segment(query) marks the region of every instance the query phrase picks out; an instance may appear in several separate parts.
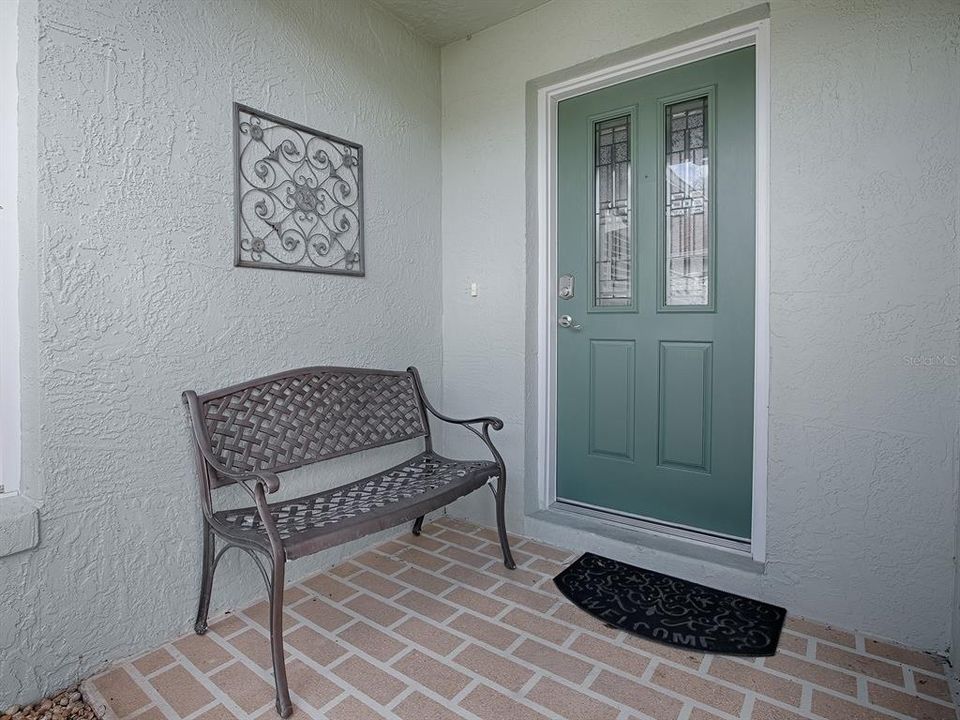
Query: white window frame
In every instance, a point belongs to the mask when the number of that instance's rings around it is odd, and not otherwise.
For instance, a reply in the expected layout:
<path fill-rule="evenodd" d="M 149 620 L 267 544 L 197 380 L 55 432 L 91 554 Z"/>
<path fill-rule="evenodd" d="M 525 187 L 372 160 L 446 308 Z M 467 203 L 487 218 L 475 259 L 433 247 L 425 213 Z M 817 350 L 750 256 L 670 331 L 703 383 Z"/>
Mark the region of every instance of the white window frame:
<path fill-rule="evenodd" d="M 18 85 L 17 81 L 18 37 L 18 0 L 0 1 L 0 497 L 17 494 L 20 488 L 20 376 L 19 279 L 18 206 Z"/>
<path fill-rule="evenodd" d="M 760 564 L 766 561 L 766 529 L 769 388 L 769 305 L 770 293 L 769 262 L 770 63 L 769 20 L 759 20 L 669 49 L 540 88 L 537 97 L 537 141 L 538 283 L 537 391 L 538 397 L 538 504 L 540 510 L 547 510 L 556 504 L 556 335 L 557 321 L 556 284 L 557 213 L 556 200 L 557 109 L 559 101 L 740 48 L 756 47 L 756 248 L 753 476 L 752 481 L 752 527 L 749 557 Z M 712 544 L 708 538 L 694 534 L 690 540 Z"/>

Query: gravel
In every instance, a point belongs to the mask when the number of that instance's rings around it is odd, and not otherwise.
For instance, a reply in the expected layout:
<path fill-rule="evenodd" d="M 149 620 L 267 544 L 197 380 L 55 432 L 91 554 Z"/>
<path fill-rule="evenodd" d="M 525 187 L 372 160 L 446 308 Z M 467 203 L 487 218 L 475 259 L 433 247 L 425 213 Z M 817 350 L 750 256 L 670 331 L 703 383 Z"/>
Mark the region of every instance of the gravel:
<path fill-rule="evenodd" d="M 34 704 L 22 707 L 16 705 L 5 709 L 0 716 L 0 720 L 95 720 L 96 716 L 91 707 L 84 702 L 78 687 L 71 687 L 51 697 L 38 701 Z"/>

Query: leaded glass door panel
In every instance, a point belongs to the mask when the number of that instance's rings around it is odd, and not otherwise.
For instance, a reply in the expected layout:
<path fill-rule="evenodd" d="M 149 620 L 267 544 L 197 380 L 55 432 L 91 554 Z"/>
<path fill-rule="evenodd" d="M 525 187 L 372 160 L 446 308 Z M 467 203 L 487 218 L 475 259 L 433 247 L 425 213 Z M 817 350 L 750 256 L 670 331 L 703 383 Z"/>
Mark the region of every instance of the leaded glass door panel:
<path fill-rule="evenodd" d="M 755 146 L 754 49 L 746 48 L 562 101 L 558 109 L 558 275 L 572 277 L 573 293 L 558 292 L 557 369 L 557 501 L 632 518 L 749 541 L 751 521 L 753 410 L 755 219 Z"/>

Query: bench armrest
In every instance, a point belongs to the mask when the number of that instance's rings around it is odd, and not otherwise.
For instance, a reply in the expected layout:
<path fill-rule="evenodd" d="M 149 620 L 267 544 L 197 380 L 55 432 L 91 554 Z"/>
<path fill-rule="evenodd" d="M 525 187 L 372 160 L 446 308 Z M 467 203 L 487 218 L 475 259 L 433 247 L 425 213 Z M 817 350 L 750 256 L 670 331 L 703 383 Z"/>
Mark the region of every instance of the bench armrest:
<path fill-rule="evenodd" d="M 260 470 L 252 471 L 232 471 L 225 467 L 213 453 L 205 431 L 199 398 L 194 391 L 187 391 L 182 394 L 183 401 L 188 407 L 196 448 L 207 465 L 218 474 L 233 481 L 253 499 L 269 539 L 274 558 L 283 557 L 283 544 L 267 502 L 266 495 L 278 492 L 280 485 L 279 477 L 273 472 Z M 212 521 L 208 499 L 204 509 L 208 522 Z"/>
<path fill-rule="evenodd" d="M 467 419 L 457 419 L 446 415 L 434 408 L 427 398 L 417 369 L 411 366 L 407 370 L 414 379 L 417 391 L 424 406 L 429 412 L 440 420 L 448 423 L 460 425 L 479 438 L 489 450 L 500 469 L 501 478 L 504 478 L 506 470 L 502 456 L 495 446 L 490 437 L 490 430 L 500 431 L 504 426 L 503 420 L 492 416 Z M 480 430 L 473 426 L 480 425 Z"/>
<path fill-rule="evenodd" d="M 459 419 L 451 417 L 437 410 L 430 402 L 425 394 L 417 368 L 410 367 L 406 369 L 414 377 L 420 397 L 425 407 L 429 412 L 440 420 L 448 423 L 468 426 L 473 425 L 480 424 L 484 426 L 484 430 L 488 426 L 497 431 L 501 430 L 504 426 L 503 420 L 493 416 L 489 416 L 466 419 Z"/>
<path fill-rule="evenodd" d="M 198 445 L 200 451 L 208 465 L 219 475 L 239 483 L 244 483 L 252 481 L 262 486 L 267 494 L 278 492 L 280 485 L 279 475 L 269 471 L 245 471 L 239 472 L 229 470 L 218 461 L 208 448 Z"/>
<path fill-rule="evenodd" d="M 217 474 L 241 484 L 241 486 L 246 487 L 245 483 L 252 481 L 258 485 L 262 485 L 267 494 L 275 493 L 280 487 L 280 479 L 275 473 L 268 471 L 236 471 L 227 469 L 211 451 L 207 439 L 203 433 L 203 421 L 200 412 L 199 400 L 193 391 L 183 392 L 183 398 L 190 411 L 192 428 L 197 448 L 204 460 Z"/>
<path fill-rule="evenodd" d="M 502 419 L 492 416 L 467 419 L 458 419 L 450 417 L 440 412 L 430 405 L 424 397 L 425 407 L 436 417 L 440 420 L 451 424 L 464 425 L 470 425 L 481 424 L 485 426 L 489 425 L 493 430 L 497 431 L 501 430 L 504 426 Z"/>

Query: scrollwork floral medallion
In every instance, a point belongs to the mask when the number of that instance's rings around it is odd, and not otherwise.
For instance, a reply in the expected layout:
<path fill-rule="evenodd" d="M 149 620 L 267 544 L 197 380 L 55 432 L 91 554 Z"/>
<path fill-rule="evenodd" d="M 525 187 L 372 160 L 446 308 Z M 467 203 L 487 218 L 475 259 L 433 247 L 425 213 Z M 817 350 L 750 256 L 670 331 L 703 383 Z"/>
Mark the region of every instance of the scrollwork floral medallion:
<path fill-rule="evenodd" d="M 364 276 L 362 194 L 362 146 L 240 104 L 234 103 L 236 198 L 236 240 L 235 265 L 240 266 L 355 275 Z"/>

